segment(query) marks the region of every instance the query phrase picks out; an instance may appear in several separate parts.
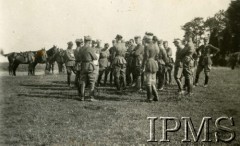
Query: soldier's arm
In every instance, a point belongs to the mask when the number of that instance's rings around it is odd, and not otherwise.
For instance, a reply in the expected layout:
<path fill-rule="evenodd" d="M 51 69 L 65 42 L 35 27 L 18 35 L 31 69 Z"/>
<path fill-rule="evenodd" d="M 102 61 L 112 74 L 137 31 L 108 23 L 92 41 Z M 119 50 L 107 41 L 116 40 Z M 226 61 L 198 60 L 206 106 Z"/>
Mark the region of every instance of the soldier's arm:
<path fill-rule="evenodd" d="M 211 50 L 212 51 L 215 53 L 217 53 L 221 50 L 220 49 L 210 44 L 208 44 L 208 46 Z"/>
<path fill-rule="evenodd" d="M 95 49 L 90 49 L 90 51 L 89 52 L 92 58 L 92 60 L 97 60 L 98 58 L 94 50 Z"/>

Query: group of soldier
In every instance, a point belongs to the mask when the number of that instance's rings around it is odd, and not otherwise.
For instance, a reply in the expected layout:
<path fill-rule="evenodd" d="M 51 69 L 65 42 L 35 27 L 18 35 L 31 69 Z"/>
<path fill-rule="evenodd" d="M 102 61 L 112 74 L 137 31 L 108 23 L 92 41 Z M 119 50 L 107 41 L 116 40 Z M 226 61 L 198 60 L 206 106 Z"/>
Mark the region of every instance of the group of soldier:
<path fill-rule="evenodd" d="M 102 49 L 100 40 L 94 40 L 89 36 L 84 36 L 84 40 L 78 39 L 75 41 L 77 48 L 73 50 L 73 42 L 68 42 L 68 47 L 66 51 L 66 56 L 67 82 L 70 87 L 71 85 L 71 75 L 73 71 L 76 75 L 75 80 L 75 85 L 77 86 L 79 95 L 81 100 L 85 100 L 85 88 L 89 87 L 89 96 L 91 101 L 97 101 L 94 97 L 94 91 L 95 85 L 100 86 L 106 86 L 109 74 L 110 76 L 110 85 L 114 85 L 118 91 L 124 90 L 129 86 L 135 87 L 137 91 L 142 91 L 143 89 L 147 91 L 147 101 L 159 101 L 158 91 L 162 91 L 167 84 L 172 84 L 172 80 L 171 76 L 174 69 L 174 77 L 178 86 L 178 95 L 187 95 L 191 96 L 193 93 L 193 87 L 198 85 L 199 76 L 203 69 L 205 73 L 205 80 L 204 87 L 207 87 L 212 63 L 211 58 L 212 54 L 216 54 L 220 49 L 208 44 L 208 38 L 204 38 L 204 44 L 196 49 L 193 43 L 193 36 L 190 34 L 185 36 L 183 40 L 175 39 L 173 42 L 177 49 L 175 62 L 173 61 L 172 54 L 172 49 L 168 46 L 168 42 L 160 39 L 152 33 L 146 32 L 143 38 L 140 36 L 136 36 L 125 43 L 121 35 L 117 35 L 115 39 L 112 42 L 112 46 L 111 48 L 107 42 Z M 103 84 L 101 81 L 104 74 L 104 79 Z M 196 77 L 194 77 L 195 69 L 196 67 Z"/>

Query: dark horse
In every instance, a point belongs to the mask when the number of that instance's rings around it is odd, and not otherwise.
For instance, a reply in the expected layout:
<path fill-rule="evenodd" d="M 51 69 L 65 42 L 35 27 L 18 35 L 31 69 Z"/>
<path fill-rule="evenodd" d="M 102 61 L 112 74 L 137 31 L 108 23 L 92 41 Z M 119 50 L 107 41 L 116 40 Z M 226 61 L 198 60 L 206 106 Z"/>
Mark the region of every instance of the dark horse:
<path fill-rule="evenodd" d="M 53 47 L 46 51 L 48 57 L 46 63 L 45 73 L 50 73 L 52 70 L 52 74 L 54 71 L 54 64 L 56 60 L 56 55 L 58 54 L 58 50 L 60 50 L 54 45 Z"/>
<path fill-rule="evenodd" d="M 19 53 L 17 56 L 15 56 L 12 67 L 13 71 L 13 75 L 16 76 L 16 70 L 20 63 L 21 64 L 29 64 L 28 71 L 28 75 L 35 75 L 35 68 L 38 63 L 46 63 L 47 58 L 47 54 L 45 49 L 42 49 L 38 51 L 31 51 Z"/>
<path fill-rule="evenodd" d="M 13 66 L 12 68 L 14 60 L 17 55 L 19 55 L 19 53 L 14 52 L 6 54 L 3 54 L 3 52 L 1 52 L 2 55 L 8 58 L 9 64 L 8 68 L 9 70 L 9 75 L 13 75 L 13 68 L 12 70 Z"/>

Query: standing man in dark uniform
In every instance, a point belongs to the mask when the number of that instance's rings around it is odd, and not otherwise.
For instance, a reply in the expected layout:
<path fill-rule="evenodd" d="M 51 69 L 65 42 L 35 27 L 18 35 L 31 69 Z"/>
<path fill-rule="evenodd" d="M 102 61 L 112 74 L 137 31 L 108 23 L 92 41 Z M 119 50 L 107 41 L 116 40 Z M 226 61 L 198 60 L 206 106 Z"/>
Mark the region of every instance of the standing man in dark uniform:
<path fill-rule="evenodd" d="M 128 46 L 127 48 L 126 55 L 125 57 L 127 62 L 126 69 L 126 79 L 127 85 L 131 85 L 132 84 L 134 80 L 134 76 L 133 71 L 134 71 L 132 67 L 133 67 L 132 64 L 133 58 L 132 53 L 134 49 L 136 46 L 134 44 L 134 40 L 132 39 L 130 39 L 127 46 Z M 131 76 L 132 74 L 132 78 Z"/>
<path fill-rule="evenodd" d="M 68 45 L 65 55 L 66 61 L 65 63 L 67 71 L 67 82 L 69 87 L 71 87 L 71 77 L 72 71 L 75 72 L 74 68 L 75 64 L 75 61 L 74 52 L 72 48 L 73 46 L 73 41 L 72 43 L 71 41 L 67 43 Z"/>
<path fill-rule="evenodd" d="M 76 43 L 77 48 L 74 50 L 74 54 L 76 61 L 75 68 L 76 72 L 75 81 L 75 86 L 78 87 L 79 87 L 80 68 L 81 67 L 80 60 L 80 53 L 81 49 L 83 46 L 83 40 L 81 39 L 76 39 L 75 43 Z"/>
<path fill-rule="evenodd" d="M 109 50 L 110 55 L 109 55 L 110 69 L 110 85 L 112 85 L 112 80 L 113 82 L 112 78 L 113 80 L 113 68 L 112 64 L 114 59 L 114 56 L 113 56 L 115 48 L 116 42 L 116 40 L 112 40 L 112 46 Z"/>
<path fill-rule="evenodd" d="M 116 39 L 115 51 L 114 49 L 113 53 L 114 61 L 113 59 L 114 76 L 115 84 L 117 88 L 117 90 L 120 90 L 121 86 L 121 84 L 120 82 L 122 78 L 123 89 L 127 88 L 126 87 L 126 61 L 124 57 L 125 57 L 126 47 L 125 48 L 125 43 L 122 43 L 122 37 L 121 35 L 117 35 L 115 39 Z"/>
<path fill-rule="evenodd" d="M 142 72 L 142 66 L 144 51 L 144 46 L 142 45 L 142 41 L 140 36 L 135 36 L 134 38 L 137 45 L 134 49 L 132 53 L 133 58 L 132 62 L 132 66 L 134 79 L 136 83 L 137 90 L 142 90 L 142 79 L 143 81 Z"/>
<path fill-rule="evenodd" d="M 166 51 L 168 60 L 168 64 L 166 66 L 166 72 L 165 77 L 166 75 L 165 79 L 166 77 L 166 84 L 171 84 L 172 82 L 172 75 L 173 65 L 174 61 L 173 63 L 172 53 L 172 49 L 168 46 L 168 42 L 166 41 L 164 41 L 163 44 L 164 48 Z"/>
<path fill-rule="evenodd" d="M 143 67 L 145 79 L 147 91 L 147 102 L 154 101 L 158 101 L 159 99 L 156 87 L 156 73 L 158 70 L 158 64 L 156 60 L 155 61 L 155 57 L 158 53 L 158 51 L 155 46 L 152 40 L 152 35 L 148 33 L 144 36 L 144 39 L 143 43 L 145 47 L 144 50 L 144 57 L 142 67 Z M 154 98 L 152 99 L 151 97 L 153 94 Z"/>
<path fill-rule="evenodd" d="M 185 36 L 185 44 L 186 42 L 184 49 L 183 49 L 181 54 L 183 59 L 182 61 L 183 63 L 183 75 L 185 78 L 185 82 L 187 90 L 187 95 L 191 96 L 193 93 L 192 88 L 193 90 L 193 77 L 194 65 L 194 61 L 193 54 L 195 53 L 195 49 L 194 45 L 192 41 L 192 34 L 187 35 L 189 36 Z"/>
<path fill-rule="evenodd" d="M 165 79 L 166 75 L 165 76 L 166 70 L 166 66 L 168 62 L 167 60 L 168 60 L 166 51 L 163 47 L 163 41 L 161 40 L 158 41 L 159 49 L 156 59 L 157 58 L 158 65 L 159 69 L 157 73 L 158 81 L 158 90 L 162 91 L 165 83 Z"/>
<path fill-rule="evenodd" d="M 213 45 L 209 44 L 209 38 L 204 38 L 204 45 L 202 45 L 198 48 L 196 50 L 200 55 L 201 53 L 200 57 L 199 62 L 197 67 L 195 83 L 195 86 L 198 86 L 198 82 L 200 73 L 204 70 L 205 76 L 204 88 L 205 87 L 209 86 L 208 85 L 209 78 L 209 74 L 211 69 L 212 63 L 211 57 L 212 55 L 210 54 L 215 54 L 219 52 L 220 51 L 219 48 L 214 47 Z"/>
<path fill-rule="evenodd" d="M 110 66 L 108 58 L 109 58 L 109 52 L 108 47 L 109 49 L 109 45 L 107 42 L 104 46 L 104 48 L 100 51 L 99 66 L 99 71 L 98 82 L 96 82 L 100 85 L 101 85 L 101 81 L 103 73 L 105 73 L 104 83 L 104 87 L 106 85 L 108 73 L 109 73 L 109 68 Z"/>
<path fill-rule="evenodd" d="M 95 66 L 93 62 L 93 61 L 98 59 L 96 55 L 95 51 L 91 46 L 91 40 L 92 40 L 90 36 L 85 36 L 84 39 L 84 45 L 82 48 L 82 50 L 80 56 L 81 65 L 80 76 L 80 92 L 81 100 L 85 100 L 85 87 L 88 82 L 89 84 L 89 92 L 90 100 L 92 101 L 96 101 L 94 98 L 94 90 L 95 86 L 96 76 L 94 72 L 95 70 Z"/>
<path fill-rule="evenodd" d="M 183 48 L 181 45 L 181 40 L 179 39 L 174 39 L 174 41 L 173 42 L 177 49 L 176 54 L 176 56 L 174 68 L 174 77 L 178 86 L 178 93 L 179 95 L 183 94 L 183 89 L 182 85 L 181 80 L 183 69 L 183 65 L 182 61 L 183 59 L 181 57 L 181 52 Z"/>

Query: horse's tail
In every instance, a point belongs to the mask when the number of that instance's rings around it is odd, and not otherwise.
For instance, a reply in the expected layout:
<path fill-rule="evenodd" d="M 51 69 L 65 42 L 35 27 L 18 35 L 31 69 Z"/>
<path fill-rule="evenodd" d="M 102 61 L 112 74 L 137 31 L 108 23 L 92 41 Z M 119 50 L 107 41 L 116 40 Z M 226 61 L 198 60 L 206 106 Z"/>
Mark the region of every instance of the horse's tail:
<path fill-rule="evenodd" d="M 0 54 L 6 57 L 10 54 L 4 54 L 4 52 L 1 48 L 0 53 Z"/>

